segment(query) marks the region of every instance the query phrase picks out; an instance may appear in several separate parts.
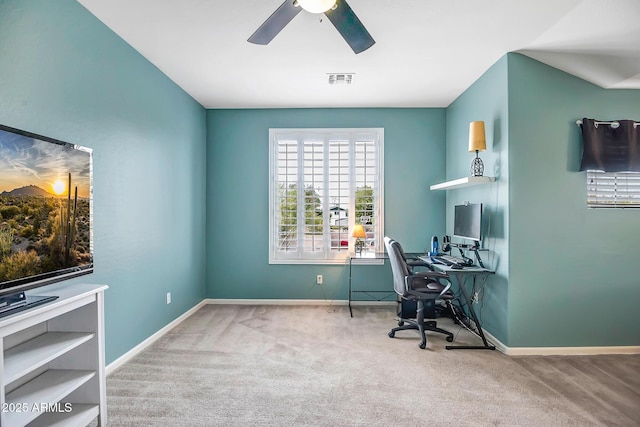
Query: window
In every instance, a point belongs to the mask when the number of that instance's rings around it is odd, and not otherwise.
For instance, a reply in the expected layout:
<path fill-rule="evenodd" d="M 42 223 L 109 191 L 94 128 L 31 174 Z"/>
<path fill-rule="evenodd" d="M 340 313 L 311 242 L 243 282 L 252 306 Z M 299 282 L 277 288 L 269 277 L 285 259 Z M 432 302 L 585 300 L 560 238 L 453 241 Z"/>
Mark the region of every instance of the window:
<path fill-rule="evenodd" d="M 592 170 L 587 170 L 587 206 L 594 208 L 640 208 L 640 173 L 636 172 L 604 172 Z"/>
<path fill-rule="evenodd" d="M 349 234 L 356 223 L 364 225 L 366 232 L 363 252 L 383 252 L 383 128 L 369 129 L 270 129 L 270 210 L 269 221 L 270 248 L 269 263 L 343 263 L 349 252 L 354 252 L 354 239 Z"/>

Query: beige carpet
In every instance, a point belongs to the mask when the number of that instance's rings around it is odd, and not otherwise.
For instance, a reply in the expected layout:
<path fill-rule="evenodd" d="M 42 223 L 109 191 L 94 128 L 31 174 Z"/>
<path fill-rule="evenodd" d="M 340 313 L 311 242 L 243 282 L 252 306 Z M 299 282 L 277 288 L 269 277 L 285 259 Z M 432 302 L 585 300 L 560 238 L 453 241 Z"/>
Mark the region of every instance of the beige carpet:
<path fill-rule="evenodd" d="M 540 357 L 508 357 L 496 351 L 446 350 L 444 336 L 430 332 L 426 350 L 419 350 L 417 331 L 399 332 L 393 340 L 387 336 L 388 330 L 397 324 L 392 308 L 356 308 L 351 319 L 346 307 L 306 306 L 209 306 L 204 307 L 107 379 L 109 426 L 518 426 L 638 426 L 640 418 L 640 356 Z M 457 334 L 456 343 L 478 344 L 475 337 L 444 319 L 441 323 Z"/>

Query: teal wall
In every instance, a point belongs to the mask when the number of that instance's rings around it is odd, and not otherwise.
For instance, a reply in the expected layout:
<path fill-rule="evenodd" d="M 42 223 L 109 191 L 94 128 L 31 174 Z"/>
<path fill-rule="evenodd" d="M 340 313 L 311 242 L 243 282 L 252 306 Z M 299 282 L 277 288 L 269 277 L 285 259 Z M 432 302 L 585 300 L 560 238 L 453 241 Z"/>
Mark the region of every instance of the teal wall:
<path fill-rule="evenodd" d="M 575 120 L 585 117 L 605 120 L 622 119 L 640 120 L 640 90 L 606 90 L 519 54 L 509 54 L 509 70 L 510 245 L 509 308 L 509 346 L 591 346 L 640 345 L 640 312 L 637 307 L 640 297 L 640 277 L 638 273 L 638 243 L 640 239 L 640 211 L 631 209 L 586 209 L 586 172 L 578 172 L 581 153 L 581 134 Z"/>
<path fill-rule="evenodd" d="M 164 75 L 74 0 L 2 0 L 0 7 L 0 123 L 93 148 L 94 152 L 94 197 L 95 273 L 74 281 L 109 284 L 105 297 L 106 325 L 106 360 L 111 362 L 202 300 L 205 290 L 204 228 L 205 190 L 205 110 Z M 165 305 L 165 294 L 172 291 L 173 304 Z"/>
<path fill-rule="evenodd" d="M 637 210 L 589 210 L 585 204 L 585 174 L 578 171 L 581 138 L 575 120 L 586 116 L 603 119 L 640 118 L 640 90 L 605 90 L 521 55 L 510 54 L 502 58 L 446 109 L 350 109 L 206 110 L 202 107 L 74 0 L 0 0 L 0 123 L 94 148 L 95 236 L 95 274 L 74 281 L 106 284 L 106 328 L 107 362 L 111 362 L 205 298 L 347 299 L 347 267 L 334 265 L 294 266 L 268 264 L 268 128 L 273 127 L 383 127 L 385 131 L 385 231 L 411 251 L 423 251 L 432 234 L 452 233 L 453 205 L 467 201 L 485 204 L 485 260 L 498 271 L 485 288 L 481 314 L 484 326 L 509 347 L 638 345 L 640 287 L 634 265 L 639 230 Z M 498 177 L 494 184 L 447 191 L 428 191 L 431 184 L 468 175 L 472 153 L 467 153 L 468 123 L 474 120 L 486 121 L 488 150 L 482 153 L 486 175 Z M 391 289 L 389 266 L 358 266 L 354 268 L 354 288 Z M 325 285 L 315 285 L 315 274 L 325 275 Z M 172 292 L 173 304 L 165 305 L 165 292 Z"/>
<path fill-rule="evenodd" d="M 640 231 L 638 210 L 586 209 L 586 172 L 578 172 L 581 153 L 581 134 L 575 120 L 585 117 L 607 120 L 640 118 L 640 90 L 607 90 L 522 55 L 513 53 L 504 56 L 447 108 L 447 180 L 468 175 L 472 155 L 466 152 L 469 121 L 484 120 L 487 128 L 487 151 L 480 154 L 485 164 L 485 175 L 496 176 L 496 183 L 447 191 L 446 213 L 448 233 L 452 230 L 453 205 L 466 201 L 483 203 L 485 208 L 484 229 L 487 237 L 483 243 L 490 266 L 497 270 L 485 287 L 483 304 L 479 308 L 484 328 L 509 347 L 550 347 L 631 346 L 640 344 L 640 314 L 636 307 L 640 297 L 640 281 L 635 264 Z"/>
<path fill-rule="evenodd" d="M 488 279 L 482 294 L 482 306 L 477 307 L 484 328 L 503 343 L 507 343 L 509 323 L 508 315 L 510 308 L 508 283 L 509 271 L 509 148 L 508 75 L 507 56 L 505 56 L 494 65 L 448 107 L 446 125 L 447 180 L 458 179 L 470 175 L 470 164 L 476 153 L 468 153 L 469 123 L 473 121 L 484 121 L 487 144 L 487 150 L 478 154 L 485 165 L 484 175 L 495 177 L 497 182 L 446 191 L 446 225 L 447 234 L 453 234 L 454 206 L 467 202 L 483 204 L 483 239 L 480 246 L 488 251 L 479 252 L 486 266 L 495 270 L 496 274 Z"/>
<path fill-rule="evenodd" d="M 343 265 L 268 265 L 268 128 L 295 127 L 384 127 L 385 233 L 401 241 L 407 251 L 423 251 L 432 234 L 442 234 L 444 227 L 444 194 L 429 191 L 429 184 L 445 179 L 445 109 L 275 109 L 270 110 L 210 110 L 207 114 L 208 143 L 207 154 L 207 266 L 208 296 L 212 298 L 321 299 L 347 299 L 348 267 Z M 353 266 L 353 289 L 392 289 L 391 271 L 388 266 Z M 314 283 L 317 274 L 324 274 L 324 284 L 319 286 Z"/>

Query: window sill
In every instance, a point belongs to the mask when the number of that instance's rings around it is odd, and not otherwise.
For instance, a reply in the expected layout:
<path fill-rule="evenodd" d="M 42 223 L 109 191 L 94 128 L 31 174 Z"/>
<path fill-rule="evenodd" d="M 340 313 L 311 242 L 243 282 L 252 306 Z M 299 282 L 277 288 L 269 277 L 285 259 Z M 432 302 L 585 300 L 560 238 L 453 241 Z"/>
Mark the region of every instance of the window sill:
<path fill-rule="evenodd" d="M 339 259 L 273 259 L 269 260 L 269 264 L 276 265 L 344 265 L 348 258 L 341 258 Z"/>
<path fill-rule="evenodd" d="M 384 264 L 385 259 L 388 259 L 388 255 L 385 253 L 381 253 L 365 252 L 367 253 L 360 254 L 350 253 L 348 259 L 351 264 L 364 265 L 380 265 Z"/>

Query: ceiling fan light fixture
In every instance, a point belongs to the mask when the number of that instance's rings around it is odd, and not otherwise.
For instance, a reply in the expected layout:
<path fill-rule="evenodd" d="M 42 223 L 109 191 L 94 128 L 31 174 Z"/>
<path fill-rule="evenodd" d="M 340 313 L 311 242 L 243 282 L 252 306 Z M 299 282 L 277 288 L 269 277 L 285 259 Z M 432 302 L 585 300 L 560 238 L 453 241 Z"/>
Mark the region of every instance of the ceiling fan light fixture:
<path fill-rule="evenodd" d="M 337 0 L 297 0 L 298 4 L 305 10 L 311 13 L 323 13 L 327 11 L 335 6 Z"/>

